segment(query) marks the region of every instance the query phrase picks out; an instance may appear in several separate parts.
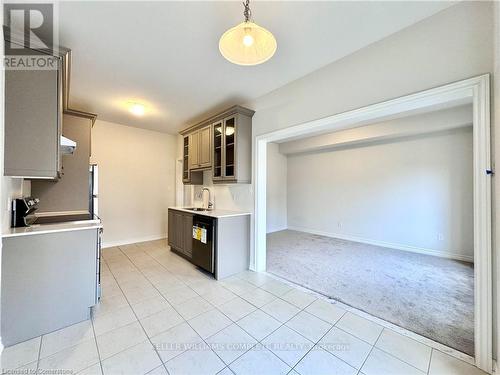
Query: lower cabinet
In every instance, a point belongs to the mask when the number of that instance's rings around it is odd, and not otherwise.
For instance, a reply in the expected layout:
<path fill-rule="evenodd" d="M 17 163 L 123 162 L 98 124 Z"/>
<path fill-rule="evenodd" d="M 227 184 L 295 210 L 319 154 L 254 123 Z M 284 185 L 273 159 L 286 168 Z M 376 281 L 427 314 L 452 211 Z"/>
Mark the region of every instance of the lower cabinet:
<path fill-rule="evenodd" d="M 169 209 L 168 214 L 168 243 L 170 247 L 189 258 L 192 258 L 192 236 L 193 214 L 177 210 Z"/>
<path fill-rule="evenodd" d="M 7 347 L 63 328 L 90 318 L 90 307 L 96 304 L 96 276 L 98 272 L 97 251 L 96 245 L 99 237 L 98 228 L 24 235 L 3 238 L 1 273 L 1 321 L 2 343 Z"/>

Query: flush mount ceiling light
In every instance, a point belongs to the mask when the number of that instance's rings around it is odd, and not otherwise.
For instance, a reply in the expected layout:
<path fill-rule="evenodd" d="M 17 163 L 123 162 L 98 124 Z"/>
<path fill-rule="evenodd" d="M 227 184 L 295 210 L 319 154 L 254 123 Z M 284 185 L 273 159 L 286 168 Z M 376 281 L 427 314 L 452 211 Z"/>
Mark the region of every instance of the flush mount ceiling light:
<path fill-rule="evenodd" d="M 141 116 L 145 114 L 145 106 L 142 104 L 135 102 L 129 102 L 128 104 L 128 108 L 131 113 L 137 116 Z"/>
<path fill-rule="evenodd" d="M 219 43 L 219 49 L 224 58 L 235 64 L 248 66 L 260 64 L 270 59 L 274 54 L 277 48 L 277 43 L 272 33 L 251 21 L 251 11 L 249 5 L 249 0 L 246 0 L 243 4 L 245 8 L 244 13 L 245 21 L 234 27 L 226 31 L 221 37 Z"/>

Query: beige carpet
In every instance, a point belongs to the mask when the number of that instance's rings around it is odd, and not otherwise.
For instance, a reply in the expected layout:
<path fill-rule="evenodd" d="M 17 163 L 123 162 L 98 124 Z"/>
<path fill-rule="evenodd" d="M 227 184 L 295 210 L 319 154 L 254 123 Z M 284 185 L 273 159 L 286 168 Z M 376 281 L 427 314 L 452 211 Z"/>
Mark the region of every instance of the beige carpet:
<path fill-rule="evenodd" d="M 397 250 L 294 231 L 287 230 L 268 234 L 267 239 L 267 271 L 402 327 L 468 354 L 473 355 L 474 296 L 473 292 L 474 272 L 472 264 L 443 258 Z"/>

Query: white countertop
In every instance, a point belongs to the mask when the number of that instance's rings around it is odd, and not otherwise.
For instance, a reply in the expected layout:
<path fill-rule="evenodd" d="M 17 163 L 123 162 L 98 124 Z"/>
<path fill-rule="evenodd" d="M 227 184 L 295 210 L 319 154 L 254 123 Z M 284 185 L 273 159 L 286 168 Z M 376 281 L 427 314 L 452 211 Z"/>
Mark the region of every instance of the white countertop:
<path fill-rule="evenodd" d="M 30 235 L 37 235 L 49 233 L 72 231 L 102 228 L 102 224 L 100 220 L 83 220 L 79 221 L 75 221 L 62 223 L 48 224 L 37 224 L 26 227 L 9 228 L 2 233 L 2 238 Z"/>
<path fill-rule="evenodd" d="M 251 215 L 251 212 L 236 211 L 217 209 L 212 209 L 208 211 L 196 211 L 190 210 L 184 207 L 169 207 L 169 209 L 172 209 L 180 211 L 187 212 L 199 215 L 207 216 L 217 218 L 240 216 Z"/>

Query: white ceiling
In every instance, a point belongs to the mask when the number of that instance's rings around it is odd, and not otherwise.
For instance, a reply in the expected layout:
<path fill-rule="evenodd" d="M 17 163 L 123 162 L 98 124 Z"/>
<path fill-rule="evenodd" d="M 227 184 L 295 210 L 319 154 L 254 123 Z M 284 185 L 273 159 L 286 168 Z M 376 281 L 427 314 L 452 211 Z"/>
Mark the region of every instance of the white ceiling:
<path fill-rule="evenodd" d="M 60 43 L 73 51 L 70 103 L 72 107 L 97 113 L 100 119 L 174 134 L 186 125 L 234 104 L 241 104 L 260 96 L 440 11 L 453 4 L 446 2 L 256 2 L 251 3 L 254 21 L 270 30 L 277 39 L 278 49 L 274 57 L 263 65 L 248 67 L 236 66 L 226 61 L 218 51 L 218 38 L 227 29 L 242 21 L 242 6 L 240 1 L 231 2 L 78 2 L 71 1 L 59 4 L 59 23 Z M 139 118 L 129 114 L 123 106 L 129 99 L 147 104 L 148 114 Z"/>

